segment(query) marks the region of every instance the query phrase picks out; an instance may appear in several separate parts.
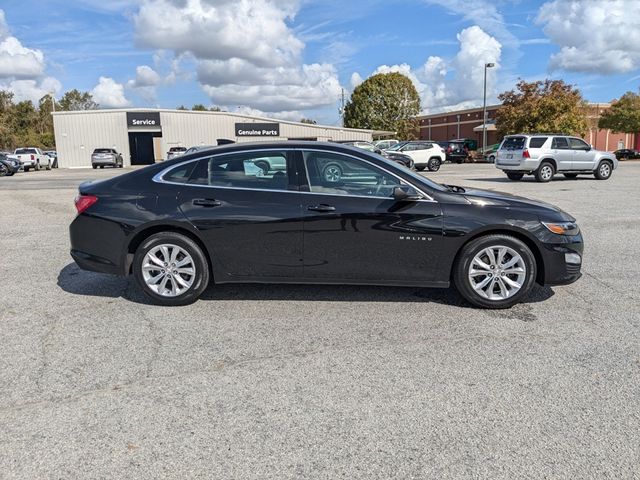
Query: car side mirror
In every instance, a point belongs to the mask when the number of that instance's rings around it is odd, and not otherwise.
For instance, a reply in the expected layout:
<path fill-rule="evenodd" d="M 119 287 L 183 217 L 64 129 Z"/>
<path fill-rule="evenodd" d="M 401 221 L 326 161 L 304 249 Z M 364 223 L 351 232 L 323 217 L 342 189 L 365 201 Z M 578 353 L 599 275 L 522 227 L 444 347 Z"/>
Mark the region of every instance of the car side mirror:
<path fill-rule="evenodd" d="M 393 196 L 394 200 L 399 201 L 416 201 L 422 198 L 412 187 L 408 186 L 396 186 L 393 190 Z"/>
<path fill-rule="evenodd" d="M 375 148 L 374 151 L 374 153 L 378 154 L 382 154 L 382 150 L 378 148 Z"/>

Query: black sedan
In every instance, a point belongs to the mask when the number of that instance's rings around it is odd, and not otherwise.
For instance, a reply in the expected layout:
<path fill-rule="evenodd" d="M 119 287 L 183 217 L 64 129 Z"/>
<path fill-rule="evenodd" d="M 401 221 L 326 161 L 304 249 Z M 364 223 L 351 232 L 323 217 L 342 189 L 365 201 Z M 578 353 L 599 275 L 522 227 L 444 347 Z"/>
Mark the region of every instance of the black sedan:
<path fill-rule="evenodd" d="M 636 159 L 640 158 L 640 152 L 636 150 L 630 149 L 621 149 L 613 152 L 617 159 L 619 160 L 623 160 Z"/>
<path fill-rule="evenodd" d="M 9 157 L 1 152 L 0 155 L 0 176 L 12 176 L 17 173 L 22 166 L 22 165 L 19 159 Z"/>
<path fill-rule="evenodd" d="M 71 255 L 82 269 L 121 275 L 133 275 L 144 292 L 159 305 L 182 305 L 195 301 L 210 283 L 257 282 L 320 284 L 357 284 L 435 287 L 449 287 L 452 281 L 465 299 L 479 307 L 504 308 L 524 300 L 535 282 L 548 285 L 568 284 L 579 279 L 584 242 L 573 217 L 550 205 L 506 194 L 437 184 L 382 157 L 357 148 L 332 143 L 289 141 L 218 146 L 102 181 L 82 184 L 76 202 L 77 216 L 70 226 Z M 273 163 L 284 162 L 286 169 L 266 173 L 254 163 L 267 158 Z M 323 172 L 328 164 L 340 165 L 343 176 L 328 178 Z"/>

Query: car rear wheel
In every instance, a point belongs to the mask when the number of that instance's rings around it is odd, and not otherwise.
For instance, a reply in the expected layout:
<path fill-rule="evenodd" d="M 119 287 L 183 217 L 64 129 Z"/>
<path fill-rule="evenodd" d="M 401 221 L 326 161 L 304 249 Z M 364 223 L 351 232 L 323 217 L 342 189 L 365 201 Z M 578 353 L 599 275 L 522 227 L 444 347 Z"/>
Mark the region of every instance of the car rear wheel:
<path fill-rule="evenodd" d="M 424 165 L 415 165 L 415 169 L 418 171 L 422 171 L 425 170 L 426 166 Z"/>
<path fill-rule="evenodd" d="M 2 163 L 0 163 L 0 177 L 7 176 L 9 176 L 9 168 L 5 165 Z"/>
<path fill-rule="evenodd" d="M 97 165 L 92 165 L 92 167 L 93 169 L 97 169 Z"/>
<path fill-rule="evenodd" d="M 459 158 L 455 160 L 456 165 L 457 164 L 462 164 L 464 160 L 465 159 Z"/>
<path fill-rule="evenodd" d="M 209 266 L 206 258 L 201 248 L 193 240 L 186 236 L 175 232 L 161 232 L 146 239 L 138 248 L 134 257 L 133 267 L 136 280 L 146 295 L 159 305 L 173 306 L 186 305 L 194 302 L 208 286 L 209 280 Z"/>
<path fill-rule="evenodd" d="M 47 164 L 46 169 L 47 170 L 51 170 L 51 162 L 50 160 Z"/>
<path fill-rule="evenodd" d="M 473 305 L 485 308 L 508 308 L 519 302 L 529 294 L 536 277 L 536 263 L 535 258 L 528 246 L 516 238 L 499 234 L 477 238 L 464 247 L 458 258 L 454 267 L 454 284 L 462 296 Z"/>
<path fill-rule="evenodd" d="M 563 173 L 564 177 L 568 179 L 576 179 L 578 175 L 579 174 L 573 173 Z"/>
<path fill-rule="evenodd" d="M 613 170 L 612 163 L 608 161 L 602 161 L 598 166 L 598 167 L 594 174 L 595 178 L 599 180 L 605 180 L 609 179 L 611 175 Z"/>
<path fill-rule="evenodd" d="M 553 164 L 547 161 L 543 161 L 540 165 L 538 169 L 535 173 L 536 181 L 544 183 L 549 182 L 553 177 L 555 173 L 555 169 Z"/>
<path fill-rule="evenodd" d="M 507 177 L 511 180 L 516 181 L 518 181 L 522 179 L 524 175 L 523 173 L 513 172 L 506 172 Z"/>
<path fill-rule="evenodd" d="M 35 169 L 36 171 L 40 171 L 41 169 L 41 167 L 39 162 L 40 161 L 36 162 Z"/>
<path fill-rule="evenodd" d="M 427 166 L 428 170 L 434 172 L 439 170 L 441 165 L 441 160 L 438 158 L 434 157 L 428 160 Z"/>
<path fill-rule="evenodd" d="M 24 168 L 24 172 L 29 172 L 30 168 L 31 167 L 22 167 Z"/>

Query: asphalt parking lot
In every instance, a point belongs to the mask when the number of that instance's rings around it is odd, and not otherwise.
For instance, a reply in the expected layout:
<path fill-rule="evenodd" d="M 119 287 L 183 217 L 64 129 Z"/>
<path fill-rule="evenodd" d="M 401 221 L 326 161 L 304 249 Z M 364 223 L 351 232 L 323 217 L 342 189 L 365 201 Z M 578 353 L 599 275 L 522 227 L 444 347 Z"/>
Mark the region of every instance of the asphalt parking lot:
<path fill-rule="evenodd" d="M 505 311 L 476 310 L 465 304 L 454 290 L 367 287 L 235 285 L 210 288 L 199 302 L 179 309 L 150 306 L 131 280 L 80 271 L 68 256 L 68 226 L 74 215 L 73 198 L 80 181 L 120 174 L 122 170 L 61 170 L 23 173 L 0 180 L 2 287 L 0 297 L 0 478 L 278 478 L 640 478 L 640 162 L 624 162 L 608 182 L 589 177 L 538 184 L 530 178 L 513 183 L 491 165 L 446 165 L 430 177 L 440 182 L 513 192 L 559 205 L 577 218 L 586 240 L 583 279 L 568 287 L 538 288 L 528 302 Z"/>

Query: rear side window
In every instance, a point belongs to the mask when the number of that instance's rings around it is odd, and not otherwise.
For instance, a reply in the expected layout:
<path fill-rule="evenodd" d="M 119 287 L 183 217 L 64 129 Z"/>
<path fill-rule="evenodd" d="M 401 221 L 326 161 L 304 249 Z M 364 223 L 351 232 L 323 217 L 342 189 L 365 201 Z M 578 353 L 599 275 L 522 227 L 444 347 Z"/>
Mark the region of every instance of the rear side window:
<path fill-rule="evenodd" d="M 258 152 L 252 153 L 248 152 L 208 158 L 198 161 L 190 176 L 189 183 L 193 184 L 232 188 L 272 190 L 287 190 L 289 186 L 286 152 Z"/>
<path fill-rule="evenodd" d="M 502 143 L 501 150 L 524 150 L 525 146 L 526 137 L 506 137 Z"/>
<path fill-rule="evenodd" d="M 552 143 L 552 149 L 569 149 L 569 145 L 567 139 L 563 137 L 554 137 Z"/>
<path fill-rule="evenodd" d="M 544 145 L 547 140 L 548 137 L 532 137 L 529 142 L 529 148 L 540 148 Z"/>

